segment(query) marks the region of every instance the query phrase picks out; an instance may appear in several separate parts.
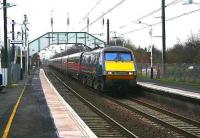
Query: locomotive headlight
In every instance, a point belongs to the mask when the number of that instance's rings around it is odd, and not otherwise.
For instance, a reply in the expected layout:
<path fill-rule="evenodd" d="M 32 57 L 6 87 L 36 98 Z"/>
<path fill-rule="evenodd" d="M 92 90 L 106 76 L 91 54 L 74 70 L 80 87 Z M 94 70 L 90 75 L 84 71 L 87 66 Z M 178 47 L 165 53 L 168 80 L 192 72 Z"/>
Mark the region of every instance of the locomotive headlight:
<path fill-rule="evenodd" d="M 133 75 L 133 72 L 130 72 L 127 74 L 132 75 Z"/>
<path fill-rule="evenodd" d="M 107 72 L 108 75 L 112 75 L 112 72 L 110 71 Z"/>

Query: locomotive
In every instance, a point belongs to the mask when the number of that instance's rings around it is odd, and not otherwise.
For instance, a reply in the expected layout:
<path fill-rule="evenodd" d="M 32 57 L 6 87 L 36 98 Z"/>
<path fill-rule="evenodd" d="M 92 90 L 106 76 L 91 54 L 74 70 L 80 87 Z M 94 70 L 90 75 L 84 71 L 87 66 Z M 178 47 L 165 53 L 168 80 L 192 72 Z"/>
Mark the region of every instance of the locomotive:
<path fill-rule="evenodd" d="M 73 77 L 81 81 L 83 84 L 88 85 L 94 88 L 102 91 L 116 89 L 128 88 L 132 88 L 136 86 L 137 71 L 136 66 L 136 62 L 133 54 L 132 51 L 126 48 L 117 46 L 109 46 L 111 47 L 107 47 L 87 52 L 81 52 L 61 57 L 55 58 L 49 60 L 49 66 L 61 71 L 65 74 Z"/>

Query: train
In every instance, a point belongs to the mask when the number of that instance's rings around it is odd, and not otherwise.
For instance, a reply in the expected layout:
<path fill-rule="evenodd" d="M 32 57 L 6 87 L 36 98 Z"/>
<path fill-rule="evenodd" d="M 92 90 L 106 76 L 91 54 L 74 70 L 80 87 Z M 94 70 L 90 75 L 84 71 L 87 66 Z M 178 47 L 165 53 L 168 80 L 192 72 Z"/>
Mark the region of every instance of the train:
<path fill-rule="evenodd" d="M 132 51 L 127 48 L 118 46 L 108 46 L 110 47 L 106 47 L 90 51 L 84 52 L 80 52 L 60 57 L 49 59 L 48 63 L 50 67 L 52 67 L 64 73 L 65 75 L 70 76 L 79 80 L 85 85 L 87 85 L 94 88 L 95 89 L 102 91 L 117 89 L 127 89 L 133 88 L 136 86 L 137 80 L 137 73 L 136 62 L 133 54 Z"/>

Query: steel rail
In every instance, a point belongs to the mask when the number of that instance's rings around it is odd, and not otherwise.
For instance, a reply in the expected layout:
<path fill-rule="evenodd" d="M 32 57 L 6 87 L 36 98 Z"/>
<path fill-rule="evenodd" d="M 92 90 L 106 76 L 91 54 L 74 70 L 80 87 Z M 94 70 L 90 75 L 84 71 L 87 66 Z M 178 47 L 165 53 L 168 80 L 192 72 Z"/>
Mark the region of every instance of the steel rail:
<path fill-rule="evenodd" d="M 186 131 L 181 128 L 175 126 L 169 123 L 165 122 L 165 121 L 154 116 L 150 114 L 146 109 L 146 111 L 142 111 L 138 109 L 141 108 L 143 108 L 142 105 L 136 107 L 132 107 L 129 105 L 124 103 L 120 100 L 117 100 L 113 98 L 106 96 L 104 97 L 108 98 L 117 104 L 121 106 L 126 108 L 127 109 L 131 111 L 139 114 L 151 120 L 152 121 L 156 122 L 167 128 L 169 128 L 169 129 L 185 136 L 194 138 L 198 138 L 200 134 L 200 128 L 198 127 L 199 128 L 198 135 L 195 135 L 194 133 Z M 188 122 L 184 122 L 182 123 L 186 123 Z M 152 110 L 154 109 L 149 108 Z M 132 101 L 131 101 L 132 103 L 134 102 Z M 148 108 L 150 107 L 145 107 Z M 159 112 L 158 110 L 157 112 Z M 163 114 L 162 112 L 161 114 Z M 169 117 L 171 117 L 170 115 Z"/>
<path fill-rule="evenodd" d="M 189 118 L 187 118 L 183 116 L 172 112 L 165 109 L 160 108 L 148 103 L 146 103 L 140 100 L 136 99 L 132 99 L 134 98 L 130 99 L 131 100 L 135 102 L 137 102 L 137 103 L 150 108 L 159 112 L 161 112 L 168 115 L 180 120 L 184 121 L 182 122 L 186 122 L 188 123 L 196 126 L 200 128 L 200 122 L 199 122 L 195 120 L 193 120 Z"/>
<path fill-rule="evenodd" d="M 149 119 L 154 122 L 156 122 L 161 125 L 173 131 L 188 137 L 200 137 L 200 133 L 199 122 L 193 121 L 192 122 L 194 123 L 191 123 L 190 119 L 180 119 L 182 118 L 177 116 L 172 113 L 170 114 L 169 112 L 165 111 L 159 111 L 159 109 L 155 108 L 154 108 L 151 106 L 147 106 L 144 104 L 138 103 L 140 102 L 133 101 L 133 99 L 125 99 L 127 100 L 131 103 L 135 103 L 139 105 L 136 107 L 132 107 L 129 105 L 125 103 L 124 103 L 120 100 L 115 99 L 105 95 L 101 95 L 104 97 L 127 109 L 131 111 L 135 112 Z M 75 95 L 80 96 L 80 98 L 82 101 L 86 100 L 82 97 L 72 89 L 72 88 L 65 84 L 68 89 L 75 92 Z M 91 108 L 98 111 L 98 109 L 95 109 L 97 107 L 93 106 L 89 101 L 88 103 L 86 102 Z M 143 109 L 147 108 L 147 110 L 143 111 L 139 110 L 139 108 L 143 108 Z M 159 116 L 155 116 L 156 113 L 154 112 L 157 112 L 161 115 Z M 151 113 L 147 111 L 148 110 L 152 110 Z M 174 122 L 173 122 L 174 120 L 178 120 Z M 181 127 L 180 124 L 183 124 Z M 184 124 L 187 123 L 189 124 Z M 94 89 L 93 91 L 95 91 Z M 106 114 L 105 116 L 107 116 Z M 168 119 L 165 119 L 166 118 Z"/>
<path fill-rule="evenodd" d="M 100 116 L 106 120 L 113 124 L 119 128 L 123 134 L 129 137 L 138 138 L 138 136 L 133 133 L 120 124 L 112 118 L 107 115 L 102 111 L 96 107 L 91 103 L 80 95 L 72 88 L 69 86 L 56 75 L 55 74 L 51 72 L 60 83 L 61 83 L 68 89 L 78 98 L 84 103 L 88 106 L 95 112 Z"/>

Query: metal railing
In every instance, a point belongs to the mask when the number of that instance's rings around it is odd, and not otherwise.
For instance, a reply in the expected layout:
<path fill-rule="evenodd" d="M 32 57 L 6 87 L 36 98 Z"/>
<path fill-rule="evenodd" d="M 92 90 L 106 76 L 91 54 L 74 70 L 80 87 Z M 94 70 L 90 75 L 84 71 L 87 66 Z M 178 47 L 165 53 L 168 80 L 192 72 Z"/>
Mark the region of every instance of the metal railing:
<path fill-rule="evenodd" d="M 162 79 L 173 82 L 182 82 L 196 84 L 200 84 L 200 64 L 192 64 L 187 63 L 177 64 L 176 63 L 172 64 L 166 64 L 166 75 L 167 76 L 163 77 L 163 72 L 162 65 L 157 63 L 158 64 L 154 64 L 153 69 L 153 79 Z M 146 79 L 150 79 L 151 72 L 151 68 L 150 63 L 139 63 L 137 64 L 138 74 L 138 78 Z"/>

